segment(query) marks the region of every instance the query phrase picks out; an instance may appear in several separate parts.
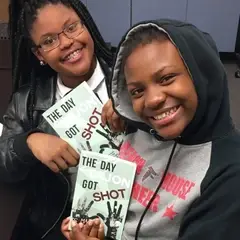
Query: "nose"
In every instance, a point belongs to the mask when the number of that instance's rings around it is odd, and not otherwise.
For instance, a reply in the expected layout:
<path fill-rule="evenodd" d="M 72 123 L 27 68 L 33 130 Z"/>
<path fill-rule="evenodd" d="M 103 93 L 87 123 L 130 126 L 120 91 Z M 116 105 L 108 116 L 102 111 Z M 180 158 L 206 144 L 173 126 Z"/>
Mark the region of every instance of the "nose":
<path fill-rule="evenodd" d="M 73 43 L 73 39 L 68 38 L 66 35 L 62 34 L 60 34 L 59 37 L 59 48 L 62 50 L 70 47 Z"/>
<path fill-rule="evenodd" d="M 156 109 L 166 101 L 167 96 L 166 94 L 161 87 L 153 86 L 147 90 L 145 97 L 145 108 L 154 110 L 155 109 Z"/>

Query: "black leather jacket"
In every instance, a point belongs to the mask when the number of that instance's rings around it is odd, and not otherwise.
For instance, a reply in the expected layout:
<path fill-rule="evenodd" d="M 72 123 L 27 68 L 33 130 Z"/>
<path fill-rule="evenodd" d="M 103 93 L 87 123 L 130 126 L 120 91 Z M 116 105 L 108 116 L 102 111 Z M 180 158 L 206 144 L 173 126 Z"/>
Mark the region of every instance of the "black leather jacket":
<path fill-rule="evenodd" d="M 27 145 L 26 140 L 28 135 L 35 131 L 39 131 L 56 135 L 56 134 L 43 118 L 41 114 L 54 104 L 55 100 L 56 86 L 56 77 L 39 82 L 37 86 L 33 111 L 33 122 L 36 128 L 32 129 L 30 125 L 30 117 L 28 111 L 29 98 L 30 90 L 29 86 L 23 86 L 14 94 L 4 117 L 4 124 L 2 136 L 0 139 L 0 180 L 6 182 L 17 182 L 26 181 L 29 187 L 27 202 L 27 210 L 26 214 L 29 216 L 28 221 L 24 220 L 34 234 L 34 239 L 44 239 L 44 235 L 56 225 L 60 219 L 68 203 L 71 187 L 67 175 L 63 173 L 55 174 L 34 157 Z M 110 69 L 103 61 L 99 61 L 105 74 L 105 78 L 108 86 L 108 80 Z"/>

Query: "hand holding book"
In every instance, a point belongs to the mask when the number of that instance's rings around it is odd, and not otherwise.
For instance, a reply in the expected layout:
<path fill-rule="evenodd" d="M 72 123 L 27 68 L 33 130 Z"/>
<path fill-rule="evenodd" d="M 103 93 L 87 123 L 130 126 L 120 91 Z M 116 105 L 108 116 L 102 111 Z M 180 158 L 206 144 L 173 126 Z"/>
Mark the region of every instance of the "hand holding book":
<path fill-rule="evenodd" d="M 123 124 L 114 112 L 111 101 L 110 100 L 104 108 L 104 113 L 102 113 L 103 106 L 95 94 L 89 87 L 86 82 L 84 82 L 72 91 L 44 113 L 43 116 L 46 120 L 58 134 L 58 135 L 72 146 L 80 154 L 80 159 L 76 176 L 77 178 L 75 182 L 72 208 L 71 215 L 71 221 L 77 221 L 77 223 L 88 224 L 88 222 L 94 219 L 99 218 L 104 226 L 105 237 L 120 240 L 122 233 L 126 217 L 136 170 L 136 164 L 128 162 L 118 158 L 120 148 L 124 138 L 124 134 L 111 132 L 111 127 L 117 129 L 118 125 L 123 126 Z M 118 121 L 117 126 L 113 122 L 114 119 Z M 69 223 L 69 231 L 73 225 Z M 89 239 L 85 237 L 80 239 Z"/>
<path fill-rule="evenodd" d="M 104 240 L 104 226 L 98 218 L 93 220 L 89 220 L 84 226 L 82 223 L 77 224 L 79 223 L 74 222 L 74 226 L 72 226 L 72 230 L 70 232 L 68 225 L 69 227 L 70 218 L 66 218 L 62 223 L 61 230 L 66 239 L 71 240 Z"/>
<path fill-rule="evenodd" d="M 103 127 L 104 126 L 107 124 L 112 131 L 115 132 L 124 132 L 124 128 L 125 124 L 123 120 L 117 115 L 113 108 L 112 100 L 110 98 L 107 103 L 103 106 L 102 110 L 102 114 L 101 119 Z"/>
<path fill-rule="evenodd" d="M 78 164 L 80 156 L 79 155 L 67 142 L 58 137 L 49 134 L 41 133 L 32 133 L 27 139 L 27 143 L 34 156 L 45 165 L 54 172 L 58 172 L 62 170 L 69 169 L 67 168 L 75 166 Z"/>

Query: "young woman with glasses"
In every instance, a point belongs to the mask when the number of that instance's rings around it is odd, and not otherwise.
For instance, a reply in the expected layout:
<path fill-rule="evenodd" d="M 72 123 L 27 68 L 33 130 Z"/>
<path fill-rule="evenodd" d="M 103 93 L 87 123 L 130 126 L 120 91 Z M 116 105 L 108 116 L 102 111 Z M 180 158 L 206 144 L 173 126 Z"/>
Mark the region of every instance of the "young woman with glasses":
<path fill-rule="evenodd" d="M 104 41 L 86 7 L 78 0 L 27 0 L 19 2 L 13 0 L 10 4 L 10 31 L 12 42 L 14 92 L 4 118 L 2 136 L 0 142 L 0 180 L 7 182 L 18 182 L 27 181 L 29 188 L 24 209 L 15 232 L 15 239 L 61 239 L 60 227 L 62 219 L 69 215 L 71 203 L 71 186 L 74 180 L 73 176 L 76 171 L 69 171 L 69 168 L 73 169 L 78 164 L 79 156 L 75 150 L 63 140 L 58 137 L 42 118 L 42 113 L 65 95 L 84 81 L 87 81 L 90 87 L 107 107 L 107 113 L 103 121 L 107 121 L 116 130 L 122 124 L 114 112 L 108 96 L 108 78 L 114 56 Z"/>

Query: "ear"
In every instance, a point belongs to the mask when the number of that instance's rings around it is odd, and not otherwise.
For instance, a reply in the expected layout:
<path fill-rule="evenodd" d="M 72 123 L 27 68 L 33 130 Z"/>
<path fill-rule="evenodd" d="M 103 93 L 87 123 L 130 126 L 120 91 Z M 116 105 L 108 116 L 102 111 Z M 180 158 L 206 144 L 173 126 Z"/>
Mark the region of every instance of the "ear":
<path fill-rule="evenodd" d="M 44 61 L 44 59 L 40 51 L 39 50 L 39 49 L 34 48 L 36 49 L 32 48 L 32 50 L 33 54 L 37 57 L 39 61 Z"/>

